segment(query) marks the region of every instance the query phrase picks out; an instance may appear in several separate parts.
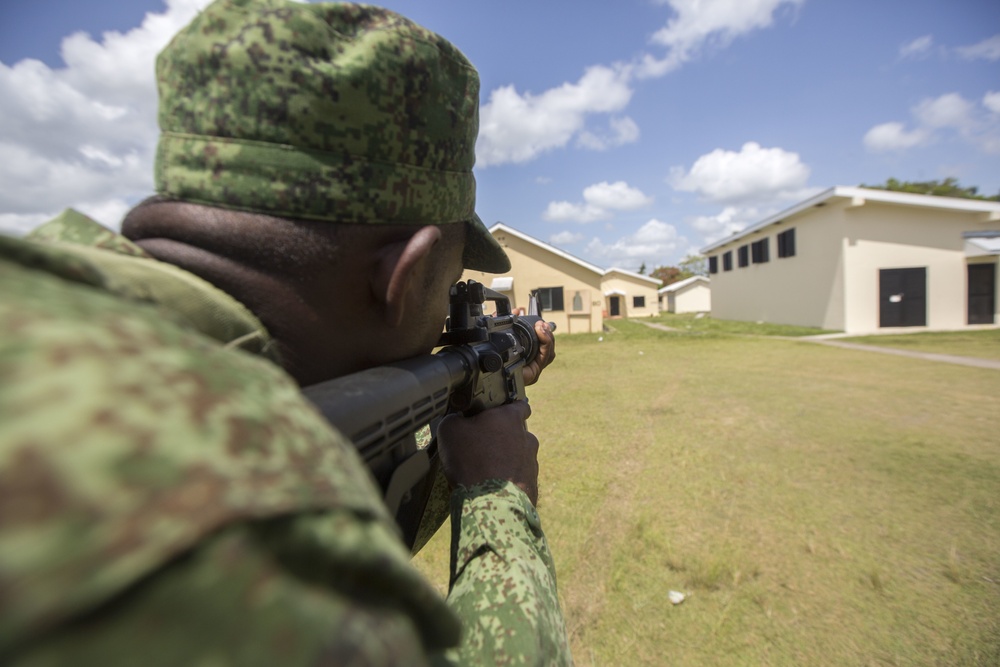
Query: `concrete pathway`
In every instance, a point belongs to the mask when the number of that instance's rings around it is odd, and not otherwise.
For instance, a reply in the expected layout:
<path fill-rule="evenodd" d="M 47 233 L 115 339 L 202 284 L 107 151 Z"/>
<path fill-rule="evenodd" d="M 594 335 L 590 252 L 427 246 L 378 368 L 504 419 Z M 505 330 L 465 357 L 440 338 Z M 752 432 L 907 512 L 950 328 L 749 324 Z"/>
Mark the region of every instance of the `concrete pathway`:
<path fill-rule="evenodd" d="M 874 352 L 921 359 L 929 361 L 941 362 L 1000 371 L 1000 361 L 996 360 L 916 351 L 854 343 L 827 338 L 817 338 L 804 337 L 800 338 L 785 338 L 789 340 L 795 340 L 854 350 Z"/>
<path fill-rule="evenodd" d="M 750 334 L 733 334 L 753 337 L 774 338 L 789 341 L 819 344 L 847 349 L 880 353 L 938 362 L 954 364 L 1000 371 L 1000 360 L 996 360 L 916 351 L 862 344 L 836 340 L 841 334 L 798 337 L 782 336 L 758 336 Z M 682 330 L 655 323 L 632 320 L 640 322 L 648 327 L 665 331 L 678 332 Z"/>

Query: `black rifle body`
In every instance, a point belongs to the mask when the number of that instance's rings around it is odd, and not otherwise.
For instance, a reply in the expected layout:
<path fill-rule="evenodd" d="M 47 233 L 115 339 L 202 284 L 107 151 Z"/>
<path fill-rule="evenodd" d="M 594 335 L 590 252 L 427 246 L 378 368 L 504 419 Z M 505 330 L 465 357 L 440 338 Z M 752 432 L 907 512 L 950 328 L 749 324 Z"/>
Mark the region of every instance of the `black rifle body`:
<path fill-rule="evenodd" d="M 305 388 L 304 394 L 336 429 L 351 440 L 383 490 L 388 507 L 395 515 L 411 548 L 429 488 L 429 479 L 437 464 L 435 446 L 418 448 L 413 435 L 418 430 L 453 411 L 467 416 L 526 397 L 522 369 L 538 355 L 539 342 L 533 327 L 541 318 L 533 295 L 528 315 L 512 314 L 508 298 L 472 280 L 451 287 L 450 312 L 439 351 L 348 375 Z M 482 315 L 482 305 L 487 299 L 496 302 L 497 315 Z"/>

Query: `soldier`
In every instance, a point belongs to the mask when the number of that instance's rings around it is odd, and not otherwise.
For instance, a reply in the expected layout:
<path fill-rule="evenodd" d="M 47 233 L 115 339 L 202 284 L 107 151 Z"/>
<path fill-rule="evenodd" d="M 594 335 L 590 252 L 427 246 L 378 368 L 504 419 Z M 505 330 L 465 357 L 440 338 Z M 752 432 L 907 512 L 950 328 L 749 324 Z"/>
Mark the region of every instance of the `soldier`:
<path fill-rule="evenodd" d="M 551 559 L 536 511 L 538 441 L 524 427 L 531 410 L 521 402 L 441 424 L 441 457 L 451 486 L 452 550 L 450 593 L 444 601 L 414 568 L 376 486 L 351 446 L 302 399 L 299 386 L 429 351 L 441 330 L 449 287 L 465 268 L 505 272 L 510 262 L 475 214 L 474 147 L 478 126 L 478 75 L 451 43 L 387 10 L 352 4 L 301 4 L 284 0 L 217 0 L 177 35 L 157 59 L 161 131 L 155 177 L 158 194 L 126 215 L 120 236 L 71 210 L 22 239 L 0 239 L 0 663 L 21 665 L 492 664 L 567 664 L 570 660 Z M 554 357 L 552 334 L 541 325 L 542 354 L 525 377 L 531 382 Z"/>

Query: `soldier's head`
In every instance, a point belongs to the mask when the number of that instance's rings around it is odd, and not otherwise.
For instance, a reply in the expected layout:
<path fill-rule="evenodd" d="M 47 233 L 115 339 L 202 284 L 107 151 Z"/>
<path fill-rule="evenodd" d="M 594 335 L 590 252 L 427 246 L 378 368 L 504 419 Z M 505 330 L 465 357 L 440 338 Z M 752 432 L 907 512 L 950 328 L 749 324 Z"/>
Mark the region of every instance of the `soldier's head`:
<path fill-rule="evenodd" d="M 326 309 L 345 327 L 370 314 L 343 310 L 360 308 L 359 292 L 388 291 L 383 320 L 422 348 L 440 329 L 449 285 L 466 268 L 497 272 L 508 271 L 509 262 L 476 213 L 473 169 L 478 122 L 479 76 L 463 54 L 445 39 L 386 9 L 354 4 L 305 4 L 283 0 L 217 0 L 174 37 L 157 59 L 160 137 L 154 174 L 158 198 L 137 209 L 122 226 L 125 234 L 143 242 L 157 255 L 209 274 L 191 248 L 209 252 L 225 289 L 240 289 L 226 260 L 298 285 L 298 299 L 314 299 L 310 309 Z M 425 287 L 434 291 L 423 295 L 434 322 L 412 322 L 413 306 L 392 300 Z M 263 318 L 270 329 L 281 329 L 281 307 L 265 304 Z M 368 365 L 388 360 L 355 349 Z M 188 251 L 171 250 L 168 241 L 186 243 Z M 290 335 L 275 330 L 275 336 L 294 348 Z M 388 356 L 416 353 L 412 344 Z M 314 315 L 316 326 L 326 326 L 325 315 Z"/>

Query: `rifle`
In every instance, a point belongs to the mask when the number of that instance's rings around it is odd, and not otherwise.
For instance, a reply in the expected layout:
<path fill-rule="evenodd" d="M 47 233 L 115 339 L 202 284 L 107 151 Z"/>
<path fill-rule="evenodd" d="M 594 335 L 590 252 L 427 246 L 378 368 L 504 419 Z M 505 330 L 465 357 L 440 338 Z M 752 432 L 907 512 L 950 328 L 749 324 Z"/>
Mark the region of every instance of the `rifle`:
<path fill-rule="evenodd" d="M 459 412 L 467 416 L 526 397 L 521 369 L 538 355 L 539 343 L 533 325 L 542 318 L 536 293 L 530 295 L 528 315 L 512 314 L 509 298 L 471 279 L 452 286 L 449 293 L 449 316 L 439 343 L 440 351 L 329 380 L 303 389 L 304 396 L 317 406 L 329 422 L 353 443 L 383 490 L 386 504 L 402 529 L 404 541 L 415 553 L 436 530 L 446 514 L 429 531 L 420 529 L 425 509 L 439 470 L 435 441 L 424 447 L 418 446 L 413 434 L 429 424 L 433 435 L 437 422 L 448 413 Z M 483 315 L 483 302 L 494 301 L 497 315 Z"/>

